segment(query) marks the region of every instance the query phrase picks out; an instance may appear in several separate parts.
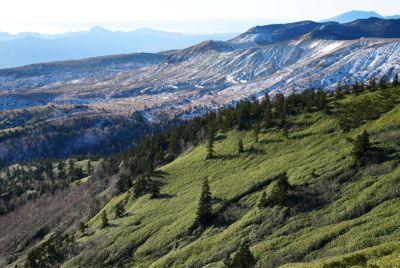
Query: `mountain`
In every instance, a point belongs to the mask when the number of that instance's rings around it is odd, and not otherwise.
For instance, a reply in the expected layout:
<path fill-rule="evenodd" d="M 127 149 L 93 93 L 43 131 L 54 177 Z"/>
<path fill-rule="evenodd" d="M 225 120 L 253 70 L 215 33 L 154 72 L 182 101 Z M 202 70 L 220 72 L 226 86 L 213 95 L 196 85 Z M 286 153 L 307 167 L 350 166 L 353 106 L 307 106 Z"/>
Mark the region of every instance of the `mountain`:
<path fill-rule="evenodd" d="M 322 22 L 327 22 L 332 21 L 340 23 L 346 23 L 361 19 L 366 19 L 374 17 L 374 18 L 387 19 L 400 19 L 400 15 L 388 16 L 383 16 L 373 11 L 363 11 L 353 10 L 328 19 L 323 20 Z"/>
<path fill-rule="evenodd" d="M 224 40 L 232 38 L 234 34 L 191 35 L 178 33 L 157 31 L 150 29 L 140 29 L 129 32 L 113 32 L 97 26 L 88 31 L 82 32 L 75 32 L 53 35 L 44 35 L 32 33 L 23 33 L 16 35 L 11 35 L 4 33 L 0 33 L 0 68 L 13 67 L 42 62 L 78 59 L 106 55 L 139 52 L 158 52 L 166 50 L 183 48 L 209 39 Z"/>
<path fill-rule="evenodd" d="M 400 20 L 369 18 L 342 24 L 335 22 L 320 23 L 309 21 L 253 27 L 246 32 L 227 41 L 208 40 L 185 48 L 155 53 L 135 53 L 38 64 L 0 70 L 0 267 L 314 267 L 395 267 L 399 264 L 400 246 L 400 187 L 400 88 L 398 76 L 400 72 Z M 55 39 L 83 36 L 92 39 L 86 33 L 69 33 Z M 97 38 L 108 31 L 96 27 L 90 33 Z"/>
<path fill-rule="evenodd" d="M 0 159 L 7 159 L 8 163 L 30 159 L 46 154 L 56 158 L 84 152 L 88 146 L 102 153 L 120 150 L 125 142 L 131 143 L 132 139 L 122 140 L 119 147 L 95 147 L 106 141 L 109 134 L 118 135 L 118 129 L 126 133 L 126 123 L 112 131 L 86 118 L 107 118 L 115 123 L 121 118 L 129 120 L 141 114 L 140 127 L 166 122 L 176 117 L 186 119 L 236 103 L 243 99 L 262 96 L 267 93 L 274 95 L 281 92 L 287 95 L 293 92 L 301 92 L 308 88 L 322 88 L 327 91 L 332 91 L 340 84 L 350 84 L 375 78 L 379 79 L 385 75 L 390 81 L 400 69 L 399 20 L 366 19 L 345 24 L 304 22 L 256 27 L 241 35 L 228 41 L 207 41 L 184 49 L 152 54 L 135 54 L 95 58 L 78 61 L 57 62 L 0 70 L 0 106 L 3 132 L 12 133 L 1 141 Z M 67 138 L 54 134 L 52 129 L 41 125 L 31 118 L 40 113 L 41 119 L 56 128 L 67 121 L 80 127 Z M 11 145 L 30 138 L 32 146 L 17 148 Z M 48 148 L 44 151 L 40 144 L 48 144 Z M 75 141 L 85 138 L 81 143 Z"/>
<path fill-rule="evenodd" d="M 363 38 L 396 38 L 400 37 L 400 33 L 399 28 L 400 24 L 400 20 L 390 19 L 368 18 L 370 19 L 361 19 L 347 23 L 342 24 L 334 22 L 329 22 L 319 23 L 311 21 L 305 21 L 293 23 L 262 26 L 255 27 L 231 40 L 231 42 L 244 44 L 249 42 L 263 45 L 301 39 L 305 40 L 308 39 L 339 40 L 351 40 Z"/>
<path fill-rule="evenodd" d="M 88 159 L 72 158 L 64 162 L 54 162 L 58 167 L 48 175 L 49 160 L 42 165 L 38 162 L 22 164 L 7 172 L 3 170 L 1 191 L 18 189 L 18 195 L 1 194 L 10 202 L 17 196 L 32 196 L 31 200 L 0 217 L 0 263 L 3 267 L 222 267 L 233 258 L 244 243 L 249 247 L 247 254 L 253 256 L 257 267 L 394 267 L 398 264 L 400 251 L 399 234 L 400 180 L 398 127 L 400 123 L 400 87 L 391 87 L 343 95 L 337 98 L 327 98 L 328 114 L 323 106 L 317 107 L 314 97 L 303 98 L 311 93 L 292 98 L 286 115 L 287 133 L 279 126 L 279 118 L 273 117 L 273 126 L 264 125 L 264 113 L 259 104 L 248 102 L 216 115 L 207 115 L 168 132 L 150 137 L 121 154 L 92 162 L 93 172 L 88 172 Z M 57 187 L 63 163 L 84 170 L 78 178 L 68 179 L 66 185 Z M 212 210 L 205 225 L 198 225 L 200 199 Z M 212 159 L 206 159 L 209 147 L 204 134 L 212 125 L 215 130 Z M 366 157 L 363 163 L 356 159 L 355 152 L 361 138 Z M 341 129 L 342 120 L 352 120 L 355 124 L 347 132 Z M 143 174 L 139 170 L 145 170 L 148 161 L 162 163 Z M 24 170 L 40 177 L 27 179 Z M 255 137 L 257 123 L 262 126 L 256 142 Z M 243 129 L 238 130 L 237 118 L 242 118 Z M 243 142 L 243 152 L 238 152 L 238 140 Z M 209 185 L 209 196 L 204 194 L 204 185 Z M 304 102 L 309 103 L 310 110 L 305 109 Z M 29 183 L 26 192 L 23 187 Z"/>

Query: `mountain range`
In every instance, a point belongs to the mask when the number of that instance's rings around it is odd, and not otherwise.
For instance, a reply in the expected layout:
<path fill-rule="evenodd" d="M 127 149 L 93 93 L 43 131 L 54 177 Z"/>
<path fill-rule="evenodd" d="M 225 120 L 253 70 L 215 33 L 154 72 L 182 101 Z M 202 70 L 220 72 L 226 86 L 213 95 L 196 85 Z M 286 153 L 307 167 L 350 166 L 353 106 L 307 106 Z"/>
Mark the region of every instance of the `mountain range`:
<path fill-rule="evenodd" d="M 77 32 L 72 32 L 61 34 L 51 35 L 32 33 L 21 33 L 17 35 L 13 35 L 5 33 L 0 33 L 0 68 L 14 67 L 42 62 L 68 60 L 115 54 L 139 52 L 156 52 L 187 47 L 208 39 L 225 40 L 232 38 L 236 34 L 205 34 L 195 35 L 160 31 L 144 28 L 128 32 L 114 31 L 110 31 L 98 26 L 87 31 Z"/>
<path fill-rule="evenodd" d="M 119 31 L 111 31 L 99 26 L 97 26 L 87 31 L 73 32 L 69 32 L 57 34 L 43 34 L 31 32 L 23 32 L 18 34 L 0 33 L 0 68 L 5 68 L 21 66 L 36 63 L 55 61 L 79 59 L 91 57 L 118 54 L 122 54 L 140 52 L 151 53 L 184 48 L 206 40 L 217 40 L 226 41 L 238 35 L 234 33 L 204 34 L 185 34 L 181 33 L 160 31 L 147 28 L 142 28 L 132 31 L 125 32 Z M 346 23 L 361 19 L 367 19 L 373 17 L 383 19 L 398 19 L 400 16 L 384 16 L 372 11 L 351 11 L 323 21 L 321 22 L 332 22 Z M 209 24 L 215 24 L 211 31 L 223 25 L 235 25 L 239 29 L 251 25 L 251 21 L 245 22 L 210 21 Z M 253 25 L 269 20 L 254 20 Z M 195 22 L 187 22 L 188 26 Z"/>
<path fill-rule="evenodd" d="M 371 17 L 346 23 L 304 21 L 292 23 L 257 26 L 226 41 L 204 41 L 188 47 L 155 53 L 134 53 L 36 64 L 0 70 L 0 267 L 206 267 L 210 268 L 297 267 L 397 267 L 400 262 L 400 187 L 400 81 L 400 20 Z"/>
<path fill-rule="evenodd" d="M 346 23 L 354 21 L 360 19 L 367 19 L 373 17 L 383 19 L 400 19 L 400 15 L 384 16 L 381 15 L 374 11 L 367 11 L 353 10 L 328 19 L 323 20 L 322 22 L 334 21 L 337 22 L 342 23 Z"/>
<path fill-rule="evenodd" d="M 309 21 L 255 27 L 228 41 L 206 41 L 184 49 L 168 51 L 161 53 L 142 53 L 94 58 L 83 60 L 47 63 L 0 70 L 0 108 L 7 127 L 17 130 L 22 127 L 24 134 L 17 137 L 21 138 L 35 130 L 36 122 L 27 127 L 31 115 L 39 113 L 45 122 L 62 122 L 96 116 L 102 118 L 112 116 L 129 117 L 134 113 L 140 113 L 148 124 L 178 117 L 185 119 L 235 103 L 246 98 L 260 97 L 267 93 L 273 95 L 280 91 L 286 95 L 310 88 L 332 91 L 340 84 L 351 84 L 385 76 L 390 79 L 400 71 L 400 20 L 387 20 L 371 18 L 344 24 L 333 22 L 320 23 Z M 0 152 L 0 159 L 12 155 L 16 158 L 11 161 L 35 157 L 34 150 L 21 147 L 17 149 L 8 142 Z M 100 132 L 90 131 L 87 138 L 90 144 L 97 144 L 107 138 Z M 61 156 L 69 155 L 71 147 L 66 150 L 59 150 L 52 152 Z M 21 152 L 10 154 L 10 150 L 21 150 Z M 100 127 L 94 123 L 88 129 Z M 86 142 L 76 143 L 83 147 Z"/>

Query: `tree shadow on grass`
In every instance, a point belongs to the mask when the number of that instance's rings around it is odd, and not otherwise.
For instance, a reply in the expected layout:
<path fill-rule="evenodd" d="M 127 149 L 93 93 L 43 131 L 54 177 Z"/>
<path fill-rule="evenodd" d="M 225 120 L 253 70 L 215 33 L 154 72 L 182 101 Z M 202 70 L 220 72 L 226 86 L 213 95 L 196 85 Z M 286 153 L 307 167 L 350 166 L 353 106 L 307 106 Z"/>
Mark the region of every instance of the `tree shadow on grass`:
<path fill-rule="evenodd" d="M 163 178 L 167 175 L 169 175 L 168 173 L 162 170 L 155 170 L 154 172 L 153 170 L 152 176 L 159 178 Z"/>
<path fill-rule="evenodd" d="M 226 135 L 222 134 L 217 135 L 214 139 L 216 141 L 221 141 L 226 139 Z"/>
<path fill-rule="evenodd" d="M 268 144 L 280 143 L 285 141 L 282 139 L 265 139 L 267 140 L 263 140 L 259 141 L 261 143 L 269 145 Z"/>
<path fill-rule="evenodd" d="M 224 160 L 231 160 L 238 157 L 238 155 L 236 154 L 217 154 L 219 155 L 215 155 L 213 158 L 213 159 Z"/>
<path fill-rule="evenodd" d="M 177 196 L 175 194 L 171 194 L 165 193 L 164 194 L 160 194 L 157 198 L 154 199 L 171 199 Z"/>

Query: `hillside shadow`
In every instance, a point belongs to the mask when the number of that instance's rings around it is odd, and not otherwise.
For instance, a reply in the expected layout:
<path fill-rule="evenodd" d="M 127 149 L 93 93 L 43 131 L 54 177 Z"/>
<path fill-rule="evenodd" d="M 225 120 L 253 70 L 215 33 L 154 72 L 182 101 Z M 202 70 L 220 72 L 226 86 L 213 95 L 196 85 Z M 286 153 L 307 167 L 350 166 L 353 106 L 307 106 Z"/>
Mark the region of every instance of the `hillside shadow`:
<path fill-rule="evenodd" d="M 165 193 L 164 194 L 160 194 L 157 198 L 154 199 L 171 199 L 177 196 L 175 194 L 171 194 Z"/>
<path fill-rule="evenodd" d="M 265 154 L 265 150 L 258 148 L 256 148 L 252 147 L 254 148 L 250 148 L 246 150 L 245 151 L 245 152 L 251 154 L 260 155 Z"/>
<path fill-rule="evenodd" d="M 280 143 L 285 141 L 282 139 L 268 139 L 264 140 L 258 141 L 263 144 L 267 144 L 267 145 L 269 144 Z"/>
<path fill-rule="evenodd" d="M 306 133 L 302 134 L 294 134 L 293 136 L 293 134 L 289 137 L 292 139 L 297 139 L 295 140 L 301 139 L 312 136 L 315 134 L 313 133 Z"/>
<path fill-rule="evenodd" d="M 228 153 L 230 154 L 219 154 L 214 156 L 213 159 L 224 160 L 231 160 L 236 158 L 239 156 L 236 154 L 232 154 Z"/>
<path fill-rule="evenodd" d="M 169 175 L 168 173 L 162 170 L 155 170 L 152 174 L 152 176 L 159 178 L 165 178 L 165 176 Z"/>
<path fill-rule="evenodd" d="M 224 134 L 220 134 L 218 135 L 213 139 L 216 141 L 222 141 L 226 139 L 226 135 Z"/>

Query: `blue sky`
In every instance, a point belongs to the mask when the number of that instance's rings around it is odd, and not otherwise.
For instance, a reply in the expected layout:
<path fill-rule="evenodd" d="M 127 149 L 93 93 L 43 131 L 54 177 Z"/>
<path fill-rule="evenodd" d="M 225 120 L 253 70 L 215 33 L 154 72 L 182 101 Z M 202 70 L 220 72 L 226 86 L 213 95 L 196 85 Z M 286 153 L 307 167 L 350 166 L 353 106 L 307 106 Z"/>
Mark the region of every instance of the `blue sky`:
<path fill-rule="evenodd" d="M 286 21 L 295 21 L 307 19 L 316 20 L 325 19 L 350 10 L 373 10 L 384 15 L 400 14 L 400 0 L 394 0 L 261 0 L 129 0 L 2 0 L 0 4 L 0 31 L 16 32 L 25 31 L 35 31 L 52 33 L 70 30 L 75 31 L 89 28 L 95 25 L 99 25 L 116 30 L 125 30 L 143 27 L 150 27 L 159 29 L 186 32 L 215 32 L 228 31 L 230 21 L 234 30 L 236 24 L 264 23 Z M 227 24 L 220 29 L 218 23 Z"/>

